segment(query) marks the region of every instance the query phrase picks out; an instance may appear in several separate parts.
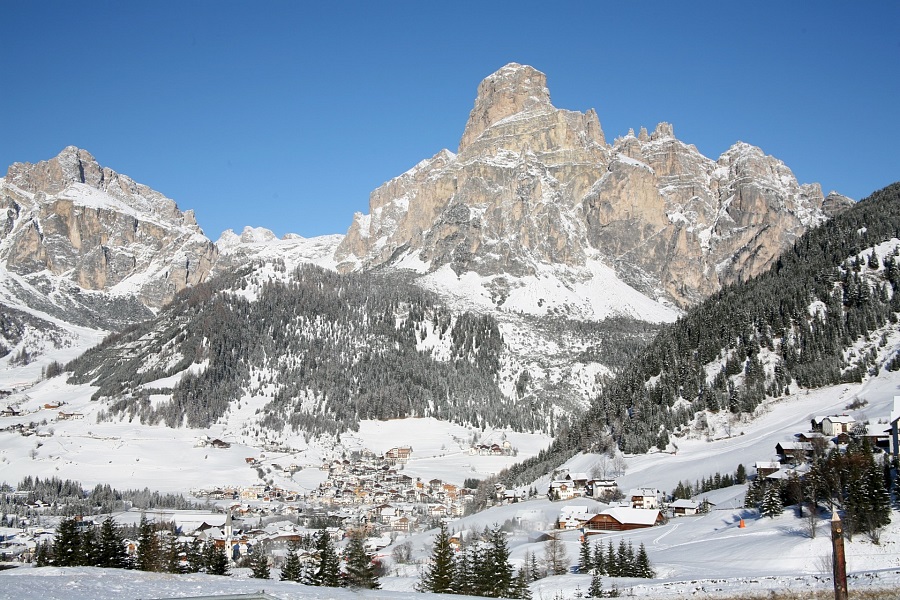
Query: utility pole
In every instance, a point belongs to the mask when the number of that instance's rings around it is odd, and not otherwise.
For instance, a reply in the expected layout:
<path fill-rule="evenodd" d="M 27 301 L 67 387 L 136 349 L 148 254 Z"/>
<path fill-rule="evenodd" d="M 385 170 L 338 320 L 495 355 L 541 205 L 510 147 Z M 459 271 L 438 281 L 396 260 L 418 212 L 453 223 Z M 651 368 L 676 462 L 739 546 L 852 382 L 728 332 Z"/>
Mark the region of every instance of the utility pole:
<path fill-rule="evenodd" d="M 836 509 L 833 509 L 831 523 L 833 554 L 833 578 L 834 584 L 835 600 L 848 600 L 848 595 L 846 569 L 846 561 L 844 549 L 843 532 L 843 525 Z"/>

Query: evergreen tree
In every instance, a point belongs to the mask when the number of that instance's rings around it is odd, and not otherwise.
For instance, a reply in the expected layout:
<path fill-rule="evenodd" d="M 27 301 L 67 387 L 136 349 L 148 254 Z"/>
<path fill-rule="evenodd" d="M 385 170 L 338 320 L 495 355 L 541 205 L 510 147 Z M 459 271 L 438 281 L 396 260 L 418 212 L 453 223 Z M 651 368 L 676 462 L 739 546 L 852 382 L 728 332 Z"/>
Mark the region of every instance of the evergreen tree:
<path fill-rule="evenodd" d="M 303 570 L 297 553 L 298 547 L 298 543 L 292 540 L 288 544 L 287 550 L 288 550 L 286 559 L 281 569 L 280 576 L 280 581 L 291 581 L 299 583 L 303 580 Z M 268 576 L 268 570 L 267 561 L 265 561 L 266 567 L 265 572 Z M 254 577 L 257 577 L 256 572 L 258 572 L 254 567 Z"/>
<path fill-rule="evenodd" d="M 135 563 L 137 569 L 143 571 L 158 571 L 160 564 L 160 548 L 159 539 L 156 534 L 156 528 L 153 523 L 149 522 L 146 515 L 142 514 L 139 526 L 137 557 Z"/>
<path fill-rule="evenodd" d="M 78 564 L 82 566 L 100 566 L 101 558 L 101 549 L 100 545 L 99 534 L 96 528 L 92 526 L 83 530 L 80 535 L 80 539 L 79 560 Z"/>
<path fill-rule="evenodd" d="M 619 564 L 616 553 L 611 540 L 609 540 L 608 543 L 606 557 L 606 572 L 611 577 L 616 577 L 621 575 Z"/>
<path fill-rule="evenodd" d="M 208 545 L 208 551 L 206 554 L 206 573 L 212 575 L 228 576 L 230 569 L 230 561 L 227 552 L 227 545 L 220 546 L 213 542 Z"/>
<path fill-rule="evenodd" d="M 182 550 L 185 556 L 187 567 L 187 572 L 191 573 L 195 573 L 199 572 L 205 568 L 205 561 L 204 550 L 201 540 L 195 539 L 191 544 L 185 543 L 182 546 Z"/>
<path fill-rule="evenodd" d="M 603 548 L 602 541 L 597 541 L 594 546 L 593 567 L 596 574 L 600 575 L 604 575 L 608 574 L 606 563 L 606 559 Z"/>
<path fill-rule="evenodd" d="M 77 521 L 74 518 L 61 521 L 57 529 L 53 547 L 53 566 L 77 566 L 81 561 L 81 552 L 80 535 L 77 528 Z"/>
<path fill-rule="evenodd" d="M 317 555 L 317 566 L 311 577 L 310 583 L 317 586 L 332 587 L 340 587 L 341 583 L 340 560 L 334 548 L 329 535 L 325 529 L 320 529 L 316 537 L 315 548 Z"/>
<path fill-rule="evenodd" d="M 345 553 L 345 583 L 348 588 L 380 589 L 379 579 L 376 567 L 373 561 L 373 556 L 366 551 L 362 534 L 356 533 L 351 538 Z"/>
<path fill-rule="evenodd" d="M 599 573 L 595 573 L 592 577 L 590 586 L 588 590 L 588 597 L 593 598 L 599 598 L 604 597 L 601 575 Z"/>
<path fill-rule="evenodd" d="M 35 553 L 35 567 L 43 567 L 53 565 L 53 547 L 50 541 L 45 540 L 37 545 Z"/>
<path fill-rule="evenodd" d="M 532 595 L 528 583 L 528 578 L 527 569 L 523 568 L 518 571 L 514 580 L 513 587 L 511 591 L 510 598 L 522 600 L 532 600 Z"/>
<path fill-rule="evenodd" d="M 765 485 L 762 502 L 759 508 L 761 515 L 773 518 L 783 513 L 783 503 L 778 485 L 774 484 Z"/>
<path fill-rule="evenodd" d="M 538 581 L 541 577 L 541 573 L 539 568 L 536 554 L 532 553 L 531 556 L 529 569 L 531 581 Z"/>
<path fill-rule="evenodd" d="M 99 544 L 100 552 L 98 566 L 108 568 L 125 568 L 127 564 L 127 556 L 124 543 L 117 527 L 110 516 L 101 524 Z"/>
<path fill-rule="evenodd" d="M 639 547 L 635 562 L 636 571 L 635 576 L 645 578 L 652 578 L 656 576 L 651 566 L 644 544 L 642 542 Z"/>
<path fill-rule="evenodd" d="M 452 593 L 454 585 L 454 574 L 456 570 L 454 563 L 453 551 L 449 543 L 450 537 L 445 524 L 441 523 L 439 531 L 435 539 L 430 563 L 419 585 L 420 591 L 439 593 Z"/>
<path fill-rule="evenodd" d="M 271 579 L 271 574 L 267 556 L 261 544 L 259 544 L 253 548 L 253 556 L 251 562 L 251 578 L 262 579 Z M 296 553 L 294 550 L 294 554 L 296 558 Z M 289 557 L 291 553 L 289 549 Z M 299 563 L 298 561 L 297 567 L 299 567 Z"/>
<path fill-rule="evenodd" d="M 587 535 L 584 532 L 581 537 L 581 542 L 579 556 L 579 573 L 588 573 L 593 567 L 593 556 L 589 540 Z"/>
<path fill-rule="evenodd" d="M 472 558 L 473 547 L 469 546 L 462 552 L 458 554 L 453 562 L 453 570 L 449 593 L 465 595 L 471 595 L 475 594 L 475 575 Z"/>
<path fill-rule="evenodd" d="M 166 531 L 167 535 L 161 539 L 160 548 L 161 570 L 170 573 L 181 573 L 187 569 L 182 566 L 181 557 L 181 547 L 174 532 Z"/>
<path fill-rule="evenodd" d="M 469 574 L 468 590 L 466 593 L 471 595 L 486 596 L 491 588 L 491 574 L 487 559 L 487 550 L 483 544 L 483 540 L 479 539 L 473 543 L 467 548 L 466 557 Z"/>
<path fill-rule="evenodd" d="M 483 571 L 486 576 L 487 585 L 483 595 L 490 597 L 510 597 L 513 590 L 513 569 L 509 561 L 509 549 L 506 535 L 499 526 L 489 532 L 489 546 L 485 553 Z"/>

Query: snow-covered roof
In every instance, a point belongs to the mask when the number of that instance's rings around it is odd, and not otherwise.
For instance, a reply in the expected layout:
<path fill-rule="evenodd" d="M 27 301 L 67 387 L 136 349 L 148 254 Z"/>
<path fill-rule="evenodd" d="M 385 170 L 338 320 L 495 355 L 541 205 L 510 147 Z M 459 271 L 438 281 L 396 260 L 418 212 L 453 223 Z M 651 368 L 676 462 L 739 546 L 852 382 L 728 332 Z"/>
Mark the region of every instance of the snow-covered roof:
<path fill-rule="evenodd" d="M 643 509 L 639 509 L 619 506 L 607 509 L 599 513 L 609 515 L 621 523 L 625 523 L 647 525 L 653 525 L 656 521 L 659 515 L 659 510 Z"/>

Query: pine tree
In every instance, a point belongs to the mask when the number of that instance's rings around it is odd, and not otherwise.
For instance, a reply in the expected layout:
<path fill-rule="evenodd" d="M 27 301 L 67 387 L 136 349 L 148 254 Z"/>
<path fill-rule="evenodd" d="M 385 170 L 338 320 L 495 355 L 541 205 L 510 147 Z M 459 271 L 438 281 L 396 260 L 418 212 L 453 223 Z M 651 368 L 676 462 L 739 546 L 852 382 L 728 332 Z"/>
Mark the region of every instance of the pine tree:
<path fill-rule="evenodd" d="M 340 560 L 334 549 L 329 535 L 326 530 L 322 529 L 317 533 L 315 547 L 316 552 L 318 556 L 316 569 L 313 573 L 311 579 L 311 585 L 329 587 L 341 587 Z"/>
<path fill-rule="evenodd" d="M 590 586 L 588 590 L 588 597 L 593 598 L 599 598 L 604 596 L 601 577 L 599 573 L 595 573 L 592 577 Z"/>
<path fill-rule="evenodd" d="M 484 595 L 491 597 L 509 597 L 513 587 L 513 569 L 509 561 L 510 554 L 506 535 L 500 527 L 496 527 L 489 533 L 489 547 L 485 553 L 485 565 L 483 569 L 487 577 L 487 588 Z"/>
<path fill-rule="evenodd" d="M 98 531 L 95 527 L 91 526 L 81 532 L 80 536 L 79 565 L 86 566 L 100 566 L 101 558 L 101 550 Z"/>
<path fill-rule="evenodd" d="M 81 551 L 80 536 L 77 527 L 76 519 L 63 519 L 57 529 L 53 547 L 53 566 L 75 566 L 79 564 L 81 559 Z"/>
<path fill-rule="evenodd" d="M 616 577 L 621 575 L 619 564 L 616 553 L 611 540 L 609 540 L 607 548 L 606 559 L 606 572 L 611 577 Z"/>
<path fill-rule="evenodd" d="M 35 553 L 35 567 L 45 567 L 53 564 L 53 547 L 50 541 L 45 540 L 37 545 Z"/>
<path fill-rule="evenodd" d="M 514 580 L 513 586 L 509 597 L 512 598 L 522 600 L 531 600 L 532 596 L 528 583 L 528 575 L 525 568 L 518 571 Z"/>
<path fill-rule="evenodd" d="M 419 587 L 420 591 L 439 593 L 452 593 L 453 589 L 455 567 L 452 549 L 449 542 L 450 538 L 445 524 L 441 523 L 439 531 L 435 539 L 430 564 L 423 577 Z"/>
<path fill-rule="evenodd" d="M 602 542 L 599 541 L 595 543 L 594 548 L 593 567 L 596 574 L 600 575 L 604 575 L 608 574 L 606 560 L 603 548 Z"/>
<path fill-rule="evenodd" d="M 159 570 L 160 556 L 160 548 L 155 526 L 147 520 L 146 515 L 142 515 L 139 525 L 138 548 L 135 564 L 137 569 L 143 571 L 155 571 Z"/>
<path fill-rule="evenodd" d="M 587 573 L 594 567 L 593 562 L 593 557 L 589 540 L 587 535 L 584 532 L 581 537 L 581 541 L 579 557 L 579 573 Z"/>
<path fill-rule="evenodd" d="M 530 573 L 531 581 L 538 581 L 541 577 L 541 573 L 539 568 L 536 554 L 532 553 L 530 563 L 529 569 Z"/>
<path fill-rule="evenodd" d="M 109 517 L 101 524 L 99 545 L 100 549 L 99 562 L 98 566 L 108 568 L 124 568 L 127 564 L 127 556 L 122 538 L 118 530 L 111 517 Z"/>
<path fill-rule="evenodd" d="M 161 569 L 166 572 L 173 573 L 182 573 L 181 552 L 181 546 L 178 542 L 174 532 L 165 532 L 168 533 L 163 539 L 161 543 Z"/>
<path fill-rule="evenodd" d="M 475 575 L 471 555 L 473 550 L 471 546 L 456 556 L 453 562 L 452 580 L 450 584 L 450 589 L 448 593 L 464 595 L 474 595 L 474 589 Z"/>
<path fill-rule="evenodd" d="M 345 553 L 346 572 L 344 576 L 346 587 L 368 589 L 380 589 L 376 567 L 373 561 L 373 556 L 368 553 L 365 548 L 363 536 L 359 533 L 352 535 Z"/>
<path fill-rule="evenodd" d="M 649 558 L 647 554 L 646 549 L 642 542 L 639 547 L 635 562 L 636 571 L 635 576 L 645 578 L 652 578 L 656 576 L 650 564 Z"/>
<path fill-rule="evenodd" d="M 773 518 L 783 513 L 783 504 L 780 493 L 779 486 L 775 484 L 770 484 L 765 486 L 762 502 L 759 509 L 761 515 Z"/>
<path fill-rule="evenodd" d="M 253 548 L 253 554 L 251 562 L 251 578 L 262 579 L 271 579 L 271 574 L 268 562 L 268 557 L 260 544 Z"/>
<path fill-rule="evenodd" d="M 288 551 L 286 559 L 281 569 L 280 576 L 280 581 L 291 581 L 299 583 L 303 580 L 303 569 L 297 554 L 298 544 L 296 541 L 289 541 L 287 549 Z M 268 574 L 267 560 L 265 572 Z M 256 572 L 254 568 L 254 577 L 257 577 Z"/>
<path fill-rule="evenodd" d="M 207 562 L 206 573 L 212 575 L 228 576 L 230 569 L 230 561 L 226 553 L 227 546 L 219 546 L 214 543 L 210 543 L 208 547 L 208 551 L 206 555 Z"/>
<path fill-rule="evenodd" d="M 204 547 L 203 549 L 202 543 L 199 539 L 195 539 L 191 544 L 185 543 L 181 546 L 187 562 L 187 572 L 192 573 L 200 572 L 205 566 Z"/>

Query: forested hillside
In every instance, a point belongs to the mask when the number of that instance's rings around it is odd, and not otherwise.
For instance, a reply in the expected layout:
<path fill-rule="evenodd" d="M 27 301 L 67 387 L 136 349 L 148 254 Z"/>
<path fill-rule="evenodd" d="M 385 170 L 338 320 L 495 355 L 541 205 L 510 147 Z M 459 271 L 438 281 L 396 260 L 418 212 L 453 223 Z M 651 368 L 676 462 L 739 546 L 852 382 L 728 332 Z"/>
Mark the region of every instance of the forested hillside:
<path fill-rule="evenodd" d="M 309 436 L 355 429 L 360 419 L 430 416 L 465 424 L 507 426 L 520 430 L 546 430 L 551 424 L 549 405 L 535 397 L 520 402 L 519 394 L 503 396 L 500 378 L 521 377 L 523 392 L 528 379 L 508 366 L 503 374 L 501 362 L 508 359 L 497 323 L 492 317 L 470 313 L 456 314 L 441 305 L 435 296 L 405 281 L 401 276 L 362 274 L 341 275 L 308 265 L 286 274 L 283 266 L 255 265 L 184 291 L 155 319 L 115 335 L 67 366 L 73 383 L 91 383 L 99 388 L 93 397 L 109 402 L 103 418 L 137 418 L 144 423 L 203 428 L 225 414 L 231 403 L 250 397 L 269 398 L 259 422 L 265 428 L 280 430 L 285 426 Z"/>
<path fill-rule="evenodd" d="M 712 412 L 751 413 L 765 398 L 783 396 L 788 389 L 811 388 L 860 379 L 881 368 L 897 369 L 898 357 L 877 361 L 877 349 L 885 343 L 885 338 L 873 339 L 871 334 L 895 327 L 900 309 L 900 240 L 900 184 L 890 185 L 801 237 L 768 272 L 748 282 L 721 290 L 659 333 L 653 342 L 596 397 L 586 415 L 559 435 L 549 450 L 503 474 L 505 481 L 526 483 L 554 468 L 578 451 L 604 451 L 616 445 L 626 452 L 642 453 L 654 446 L 663 449 L 697 417 Z"/>

